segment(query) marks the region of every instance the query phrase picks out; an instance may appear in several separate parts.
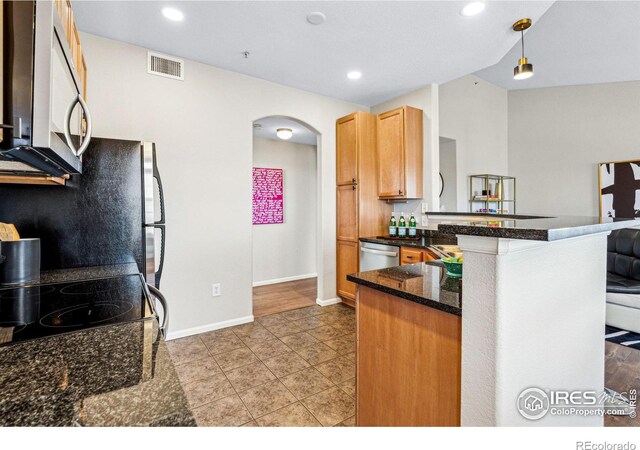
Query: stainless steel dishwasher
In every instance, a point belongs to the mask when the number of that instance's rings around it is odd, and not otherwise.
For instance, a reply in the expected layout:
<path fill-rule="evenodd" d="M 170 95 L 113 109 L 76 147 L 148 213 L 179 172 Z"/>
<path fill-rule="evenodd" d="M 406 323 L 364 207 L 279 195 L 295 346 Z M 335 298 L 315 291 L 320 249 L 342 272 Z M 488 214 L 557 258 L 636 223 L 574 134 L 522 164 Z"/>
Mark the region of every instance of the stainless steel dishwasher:
<path fill-rule="evenodd" d="M 360 272 L 398 266 L 399 266 L 399 254 L 400 250 L 398 246 L 387 245 L 365 242 L 360 242 Z"/>

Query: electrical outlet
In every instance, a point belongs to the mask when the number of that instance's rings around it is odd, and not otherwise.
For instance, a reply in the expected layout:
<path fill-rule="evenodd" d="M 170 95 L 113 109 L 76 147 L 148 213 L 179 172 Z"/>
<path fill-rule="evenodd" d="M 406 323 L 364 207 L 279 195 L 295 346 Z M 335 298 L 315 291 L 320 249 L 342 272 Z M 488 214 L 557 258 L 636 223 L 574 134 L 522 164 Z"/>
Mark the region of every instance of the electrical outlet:
<path fill-rule="evenodd" d="M 424 227 L 428 226 L 428 217 L 426 216 L 422 216 L 421 221 L 421 225 Z"/>
<path fill-rule="evenodd" d="M 220 283 L 216 283 L 212 285 L 212 296 L 215 297 L 220 296 L 221 294 L 221 285 Z"/>
<path fill-rule="evenodd" d="M 423 213 L 427 213 L 428 211 L 428 203 L 422 203 L 421 206 L 421 212 Z"/>

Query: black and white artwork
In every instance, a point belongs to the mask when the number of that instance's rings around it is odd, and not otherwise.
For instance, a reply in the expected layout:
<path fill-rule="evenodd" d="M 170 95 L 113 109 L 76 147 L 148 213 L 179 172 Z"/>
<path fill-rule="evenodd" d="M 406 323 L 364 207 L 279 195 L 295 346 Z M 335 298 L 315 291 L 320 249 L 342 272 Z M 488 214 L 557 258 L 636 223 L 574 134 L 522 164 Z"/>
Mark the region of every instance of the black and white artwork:
<path fill-rule="evenodd" d="M 640 218 L 640 160 L 638 161 L 631 161 L 600 163 L 599 168 L 600 192 L 600 217 L 635 218 Z"/>

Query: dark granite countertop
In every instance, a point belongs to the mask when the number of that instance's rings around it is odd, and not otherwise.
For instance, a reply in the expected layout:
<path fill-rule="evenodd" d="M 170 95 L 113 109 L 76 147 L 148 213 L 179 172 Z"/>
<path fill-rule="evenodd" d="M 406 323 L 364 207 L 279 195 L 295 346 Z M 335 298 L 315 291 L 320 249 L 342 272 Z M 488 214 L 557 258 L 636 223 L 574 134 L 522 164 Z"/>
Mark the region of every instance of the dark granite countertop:
<path fill-rule="evenodd" d="M 442 233 L 461 235 L 544 241 L 552 241 L 609 231 L 622 228 L 640 226 L 640 222 L 631 219 L 590 217 L 586 216 L 559 216 L 555 217 L 517 216 L 504 216 L 496 214 L 463 213 L 428 213 L 430 223 L 437 223 L 437 230 Z M 483 217 L 478 221 L 464 220 L 465 217 Z M 437 216 L 456 216 L 455 219 L 438 218 Z"/>
<path fill-rule="evenodd" d="M 461 279 L 447 277 L 445 268 L 439 263 L 429 262 L 401 266 L 352 274 L 347 276 L 348 280 L 360 285 L 364 286 L 433 308 L 449 313 L 462 316 L 462 284 Z"/>
<path fill-rule="evenodd" d="M 0 426 L 191 426 L 195 423 L 165 344 L 158 336 L 157 320 L 147 320 L 94 328 L 82 331 L 59 335 L 0 348 Z"/>
<path fill-rule="evenodd" d="M 135 274 L 140 272 L 136 263 L 130 263 L 126 264 L 121 264 L 87 267 L 41 271 L 40 284 L 66 282 L 79 280 Z"/>
<path fill-rule="evenodd" d="M 375 237 L 362 237 L 358 240 L 362 242 L 366 242 L 403 247 L 410 247 L 422 249 L 426 249 L 431 246 L 436 245 L 457 245 L 457 239 L 455 235 L 432 232 L 428 230 L 423 230 L 424 232 L 420 239 L 404 239 L 384 237 L 383 236 Z"/>

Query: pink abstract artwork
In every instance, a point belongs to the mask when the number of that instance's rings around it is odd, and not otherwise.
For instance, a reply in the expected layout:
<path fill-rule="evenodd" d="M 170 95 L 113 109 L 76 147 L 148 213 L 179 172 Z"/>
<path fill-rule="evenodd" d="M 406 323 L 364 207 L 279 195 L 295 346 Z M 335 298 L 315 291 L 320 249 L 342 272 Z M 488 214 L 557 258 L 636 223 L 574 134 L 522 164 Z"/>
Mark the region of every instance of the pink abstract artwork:
<path fill-rule="evenodd" d="M 284 222 L 283 205 L 283 170 L 270 168 L 253 168 L 253 224 L 278 224 Z"/>

